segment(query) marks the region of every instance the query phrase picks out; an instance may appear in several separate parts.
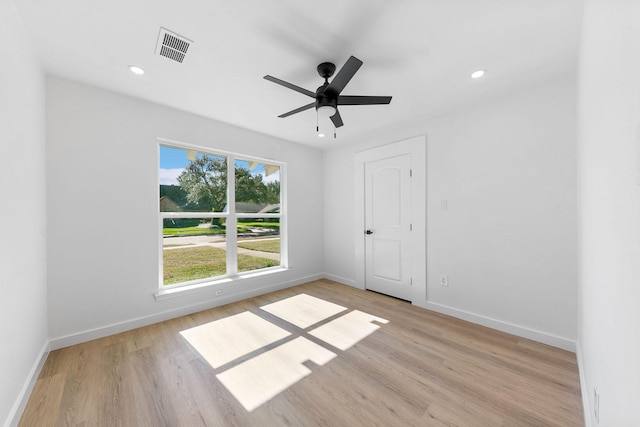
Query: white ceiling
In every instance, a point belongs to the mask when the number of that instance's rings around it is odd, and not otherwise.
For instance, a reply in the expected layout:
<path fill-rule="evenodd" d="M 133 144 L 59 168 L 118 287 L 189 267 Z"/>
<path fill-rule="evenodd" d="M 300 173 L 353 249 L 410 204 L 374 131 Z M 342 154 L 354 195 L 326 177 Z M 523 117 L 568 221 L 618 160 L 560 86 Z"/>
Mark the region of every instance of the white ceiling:
<path fill-rule="evenodd" d="M 365 138 L 368 134 L 390 128 L 507 91 L 558 75 L 575 72 L 582 10 L 582 0 L 331 0 L 320 1 L 286 0 L 15 0 L 28 32 L 42 60 L 46 72 L 187 111 L 274 136 L 321 148 Z M 340 109 L 345 125 L 337 130 L 337 139 L 316 137 L 316 112 L 312 109 L 281 120 L 278 115 L 311 102 L 311 98 L 262 79 L 266 73 L 313 91 L 324 82 L 316 72 L 317 64 L 328 60 L 340 68 L 351 54 L 365 63 L 343 91 L 345 95 L 393 95 L 389 106 L 344 106 Z M 161 26 L 194 41 L 183 64 L 155 55 L 156 42 Z M 133 63 L 146 69 L 145 76 L 134 76 L 126 67 Z M 489 70 L 484 78 L 471 81 L 469 74 L 480 67 Z"/>

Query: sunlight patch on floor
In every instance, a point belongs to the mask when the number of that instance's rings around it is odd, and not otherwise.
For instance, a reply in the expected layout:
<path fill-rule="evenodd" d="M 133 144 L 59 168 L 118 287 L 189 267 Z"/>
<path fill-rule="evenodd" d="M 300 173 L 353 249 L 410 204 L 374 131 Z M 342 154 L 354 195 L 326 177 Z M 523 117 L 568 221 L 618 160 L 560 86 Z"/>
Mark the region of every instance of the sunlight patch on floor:
<path fill-rule="evenodd" d="M 270 304 L 260 307 L 261 309 L 270 313 L 278 317 L 303 329 L 315 324 L 347 309 L 339 305 L 305 294 L 301 294 Z"/>
<path fill-rule="evenodd" d="M 253 351 L 260 349 L 292 334 L 250 312 L 245 312 L 179 332 L 183 337 L 203 356 L 212 367 L 217 368 Z"/>
<path fill-rule="evenodd" d="M 259 308 L 291 324 L 290 329 L 300 328 L 299 333 L 290 333 L 258 315 L 247 311 L 179 332 L 201 356 L 215 369 L 222 367 L 222 372 L 217 372 L 216 377 L 248 412 L 253 410 L 312 373 L 304 363 L 310 361 L 319 366 L 323 366 L 338 355 L 302 335 L 308 334 L 338 349 L 345 351 L 381 327 L 373 322 L 388 324 L 387 320 L 355 309 L 310 331 L 304 330 L 347 310 L 347 308 L 306 294 L 300 294 Z M 273 348 L 273 344 L 288 337 L 289 339 Z M 237 360 L 253 352 L 260 353 L 241 360 Z M 230 367 L 224 365 L 235 361 L 240 363 Z"/>
<path fill-rule="evenodd" d="M 375 321 L 385 324 L 389 322 L 387 320 L 373 315 L 356 310 L 354 310 L 309 332 L 312 336 L 316 337 L 329 344 L 344 351 L 348 349 L 381 327 L 370 322 Z"/>
<path fill-rule="evenodd" d="M 261 405 L 311 373 L 312 371 L 302 364 L 309 360 L 321 366 L 325 364 L 336 356 L 336 354 L 302 337 L 299 337 L 278 347 L 261 354 L 216 376 L 227 389 L 234 395 L 247 411 L 251 411 Z"/>

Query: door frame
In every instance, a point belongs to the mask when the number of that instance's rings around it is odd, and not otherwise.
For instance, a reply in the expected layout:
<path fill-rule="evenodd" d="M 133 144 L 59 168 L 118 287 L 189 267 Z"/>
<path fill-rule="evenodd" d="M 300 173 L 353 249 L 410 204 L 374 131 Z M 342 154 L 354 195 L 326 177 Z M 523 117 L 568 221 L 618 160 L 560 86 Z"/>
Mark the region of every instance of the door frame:
<path fill-rule="evenodd" d="M 365 163 L 410 153 L 412 174 L 411 187 L 412 207 L 411 205 L 412 232 L 410 241 L 411 249 L 412 304 L 422 306 L 426 305 L 427 295 L 426 225 L 426 192 L 427 188 L 426 175 L 427 162 L 426 155 L 426 134 L 386 145 L 358 152 L 355 156 L 355 192 L 354 196 L 355 226 L 355 252 L 356 286 L 365 290 L 365 271 L 366 267 L 365 250 Z"/>

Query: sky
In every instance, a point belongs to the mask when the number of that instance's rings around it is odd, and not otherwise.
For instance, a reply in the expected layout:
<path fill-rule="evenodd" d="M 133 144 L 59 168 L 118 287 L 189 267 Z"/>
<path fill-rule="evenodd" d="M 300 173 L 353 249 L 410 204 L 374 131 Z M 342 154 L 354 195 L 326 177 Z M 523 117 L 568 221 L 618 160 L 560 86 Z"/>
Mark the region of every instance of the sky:
<path fill-rule="evenodd" d="M 183 149 L 160 145 L 160 160 L 159 185 L 178 185 L 177 178 L 183 171 L 189 162 L 187 155 L 187 150 Z M 264 164 L 259 164 L 250 172 L 253 174 L 259 174 L 263 175 L 263 181 L 266 182 L 278 181 L 280 178 L 280 170 L 267 177 L 265 175 Z M 248 162 L 240 160 L 236 160 L 236 167 L 248 168 Z M 202 157 L 202 153 L 198 153 L 196 157 Z"/>

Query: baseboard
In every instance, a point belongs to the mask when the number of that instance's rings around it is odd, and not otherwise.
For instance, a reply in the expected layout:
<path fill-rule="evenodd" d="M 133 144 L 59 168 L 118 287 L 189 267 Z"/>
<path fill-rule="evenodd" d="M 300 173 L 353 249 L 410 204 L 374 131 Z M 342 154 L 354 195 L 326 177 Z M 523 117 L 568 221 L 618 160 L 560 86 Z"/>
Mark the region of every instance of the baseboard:
<path fill-rule="evenodd" d="M 364 289 L 364 287 L 358 285 L 355 280 L 346 278 L 332 274 L 328 273 L 323 273 L 322 276 L 324 278 L 330 280 L 359 289 Z"/>
<path fill-rule="evenodd" d="M 502 321 L 440 304 L 429 302 L 419 303 L 415 304 L 423 308 L 444 314 L 504 332 L 573 352 L 576 353 L 576 342 L 570 339 L 539 331 Z M 360 289 L 364 289 L 364 286 L 359 286 L 355 280 L 345 278 L 328 273 L 323 273 L 321 277 L 346 285 Z"/>
<path fill-rule="evenodd" d="M 591 427 L 592 425 L 591 418 L 590 414 L 592 413 L 590 405 L 588 385 L 586 379 L 584 367 L 583 355 L 579 339 L 576 343 L 576 355 L 580 379 L 582 400 L 585 423 L 585 427 Z"/>
<path fill-rule="evenodd" d="M 48 356 L 50 349 L 50 343 L 47 339 L 43 345 L 28 376 L 26 381 L 11 410 L 5 424 L 5 427 L 14 427 L 18 426 L 20 419 L 35 385 L 44 364 Z"/>
<path fill-rule="evenodd" d="M 427 302 L 419 306 L 440 313 L 444 314 L 494 329 L 514 335 L 566 350 L 572 352 L 576 353 L 576 342 L 573 340 L 506 322 L 488 317 L 443 305 L 431 302 Z"/>
<path fill-rule="evenodd" d="M 50 339 L 50 349 L 53 350 L 81 343 L 138 328 L 216 307 L 272 292 L 284 289 L 323 278 L 323 275 L 317 274 L 254 289 L 209 300 L 200 303 L 137 318 L 124 321 L 93 329 L 61 337 Z"/>

